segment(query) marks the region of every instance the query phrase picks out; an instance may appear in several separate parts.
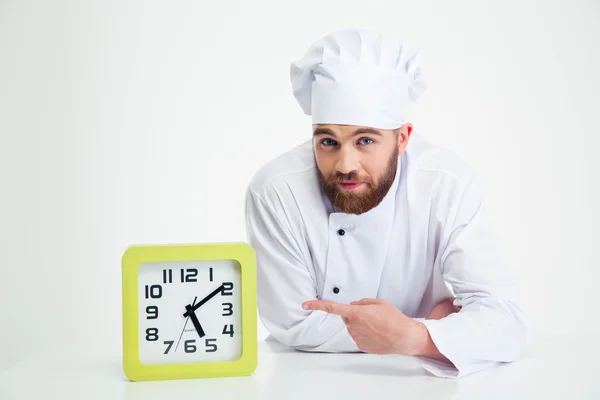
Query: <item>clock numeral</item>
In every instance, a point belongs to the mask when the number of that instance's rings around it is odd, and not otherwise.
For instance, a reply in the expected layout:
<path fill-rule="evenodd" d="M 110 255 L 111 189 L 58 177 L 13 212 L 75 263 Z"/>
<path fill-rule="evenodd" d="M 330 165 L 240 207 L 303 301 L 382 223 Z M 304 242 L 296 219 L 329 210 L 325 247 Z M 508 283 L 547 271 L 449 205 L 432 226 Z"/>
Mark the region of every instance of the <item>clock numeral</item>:
<path fill-rule="evenodd" d="M 206 347 L 207 347 L 206 352 L 215 352 L 217 351 L 217 347 L 216 343 L 212 343 L 217 341 L 216 337 L 212 339 L 206 339 L 205 343 Z"/>
<path fill-rule="evenodd" d="M 168 353 L 170 349 L 174 343 L 174 341 L 164 341 L 164 344 L 168 345 L 167 346 L 166 350 L 165 350 L 164 354 L 168 354 Z"/>
<path fill-rule="evenodd" d="M 231 324 L 224 326 L 222 334 L 226 335 L 227 334 L 231 337 L 233 337 L 234 333 L 233 329 L 233 325 Z"/>
<path fill-rule="evenodd" d="M 232 309 L 233 305 L 230 303 L 222 303 L 223 308 L 223 312 L 222 316 L 229 316 L 233 315 L 233 311 Z M 228 313 L 225 313 L 226 312 Z"/>
<path fill-rule="evenodd" d="M 233 292 L 229 291 L 232 290 L 234 286 L 232 282 L 225 282 L 223 283 L 222 296 L 229 296 L 233 295 Z"/>
<path fill-rule="evenodd" d="M 148 313 L 147 319 L 157 319 L 158 317 L 158 307 L 156 306 L 150 306 L 146 307 L 146 309 L 147 315 Z"/>
<path fill-rule="evenodd" d="M 148 328 L 146 331 L 146 340 L 149 341 L 157 341 L 159 337 L 158 334 L 158 329 L 156 328 Z"/>
<path fill-rule="evenodd" d="M 198 275 L 198 270 L 194 268 L 189 268 L 191 269 L 182 269 L 181 272 L 181 282 L 197 282 L 196 276 Z"/>
<path fill-rule="evenodd" d="M 211 283 L 213 280 L 213 269 L 211 266 L 209 269 L 209 279 Z"/>
<path fill-rule="evenodd" d="M 161 285 L 154 285 L 150 286 L 146 285 L 145 288 L 145 298 L 148 299 L 149 297 L 154 298 L 161 298 L 162 296 L 162 289 Z"/>
<path fill-rule="evenodd" d="M 167 269 L 169 270 L 163 270 L 163 283 L 172 283 L 172 269 Z"/>
<path fill-rule="evenodd" d="M 192 353 L 196 352 L 197 349 L 195 345 L 195 339 L 190 339 L 192 340 L 186 340 L 184 343 L 184 349 L 186 353 Z"/>

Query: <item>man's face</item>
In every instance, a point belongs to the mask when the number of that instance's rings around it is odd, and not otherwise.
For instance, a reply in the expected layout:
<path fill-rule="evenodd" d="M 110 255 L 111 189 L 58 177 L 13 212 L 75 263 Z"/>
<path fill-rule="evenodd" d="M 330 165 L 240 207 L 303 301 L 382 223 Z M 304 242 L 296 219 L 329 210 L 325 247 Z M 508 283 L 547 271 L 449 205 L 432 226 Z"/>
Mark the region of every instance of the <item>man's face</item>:
<path fill-rule="evenodd" d="M 319 124 L 313 126 L 313 146 L 320 179 L 324 191 L 333 205 L 345 213 L 360 214 L 368 211 L 378 205 L 386 195 L 394 180 L 397 168 L 398 156 L 403 153 L 406 148 L 412 128 L 411 124 L 406 124 L 397 130 L 382 130 L 358 126 Z"/>

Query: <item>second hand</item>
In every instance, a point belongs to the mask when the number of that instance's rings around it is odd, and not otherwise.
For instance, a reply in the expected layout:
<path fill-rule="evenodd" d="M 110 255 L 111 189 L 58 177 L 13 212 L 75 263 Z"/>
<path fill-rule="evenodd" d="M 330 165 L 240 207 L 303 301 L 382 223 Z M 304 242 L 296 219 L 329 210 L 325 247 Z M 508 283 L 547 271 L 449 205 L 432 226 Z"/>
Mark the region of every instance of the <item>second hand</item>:
<path fill-rule="evenodd" d="M 182 336 L 184 332 L 187 325 L 188 319 L 189 321 L 189 315 L 186 319 L 184 326 L 182 330 L 178 341 L 176 347 L 175 352 L 176 352 Z M 197 296 L 196 296 L 193 301 L 192 305 L 193 307 L 197 299 Z"/>

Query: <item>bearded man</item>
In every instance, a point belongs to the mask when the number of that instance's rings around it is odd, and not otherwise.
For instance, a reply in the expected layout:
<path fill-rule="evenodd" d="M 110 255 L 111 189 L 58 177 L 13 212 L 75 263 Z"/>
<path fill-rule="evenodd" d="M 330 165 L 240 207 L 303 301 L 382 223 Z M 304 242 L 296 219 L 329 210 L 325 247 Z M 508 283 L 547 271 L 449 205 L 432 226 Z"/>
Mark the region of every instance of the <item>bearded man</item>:
<path fill-rule="evenodd" d="M 248 241 L 256 251 L 259 317 L 272 338 L 297 350 L 322 353 L 359 352 L 413 356 L 420 359 L 424 368 L 437 376 L 456 378 L 520 358 L 527 343 L 528 321 L 518 299 L 516 282 L 507 266 L 486 211 L 485 191 L 475 171 L 454 153 L 434 145 L 412 131 L 414 126 L 406 120 L 407 111 L 426 89 L 417 53 L 411 52 L 401 40 L 376 32 L 351 29 L 334 32 L 314 43 L 303 57 L 291 64 L 291 79 L 294 96 L 305 114 L 312 116 L 312 138 L 263 165 L 254 175 L 247 190 L 245 212 Z"/>

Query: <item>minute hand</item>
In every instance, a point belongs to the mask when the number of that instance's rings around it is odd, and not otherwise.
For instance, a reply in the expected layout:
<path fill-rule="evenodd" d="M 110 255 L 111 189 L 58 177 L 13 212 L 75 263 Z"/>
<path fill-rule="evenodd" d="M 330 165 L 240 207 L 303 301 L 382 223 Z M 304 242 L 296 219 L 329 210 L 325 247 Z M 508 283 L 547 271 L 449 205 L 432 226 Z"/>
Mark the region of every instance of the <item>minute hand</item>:
<path fill-rule="evenodd" d="M 223 284 L 220 286 L 207 296 L 195 305 L 190 309 L 189 309 L 182 315 L 185 317 L 189 316 L 192 313 L 219 293 L 224 289 L 224 285 Z"/>

